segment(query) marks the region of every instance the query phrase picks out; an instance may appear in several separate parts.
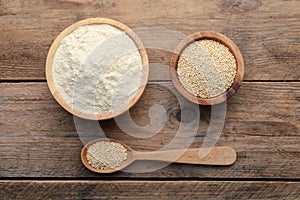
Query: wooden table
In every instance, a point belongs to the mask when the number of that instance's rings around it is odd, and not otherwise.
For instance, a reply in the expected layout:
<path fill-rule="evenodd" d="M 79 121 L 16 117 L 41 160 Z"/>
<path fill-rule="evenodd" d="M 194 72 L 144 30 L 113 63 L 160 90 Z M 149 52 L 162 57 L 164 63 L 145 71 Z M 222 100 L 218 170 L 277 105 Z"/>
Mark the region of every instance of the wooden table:
<path fill-rule="evenodd" d="M 144 1 L 61 0 L 57 1 L 39 0 L 0 0 L 0 159 L 0 199 L 63 199 L 80 199 L 103 198 L 120 199 L 133 198 L 212 199 L 300 199 L 300 109 L 300 1 L 254 0 L 244 1 L 240 0 L 190 1 L 179 0 L 173 1 Z M 243 84 L 237 94 L 227 102 L 227 112 L 225 124 L 217 146 L 231 146 L 236 149 L 238 157 L 234 165 L 227 167 L 219 167 L 173 164 L 154 172 L 138 173 L 119 172 L 105 175 L 96 174 L 84 168 L 80 160 L 80 153 L 82 145 L 77 133 L 72 115 L 61 108 L 49 92 L 45 77 L 45 63 L 48 50 L 55 37 L 68 26 L 77 21 L 90 17 L 104 17 L 116 19 L 134 29 L 148 27 L 161 27 L 188 35 L 198 31 L 208 30 L 223 33 L 235 42 L 243 54 L 245 63 L 245 75 Z M 164 86 L 173 86 L 156 64 L 168 65 L 171 53 L 163 50 L 148 48 L 150 62 L 150 79 L 142 98 L 131 110 L 134 121 L 145 126 L 149 121 L 149 107 L 156 103 L 163 105 L 167 111 L 168 120 L 161 131 L 153 137 L 146 139 L 136 138 L 122 133 L 113 120 L 99 122 L 108 137 L 123 141 L 137 150 L 154 150 L 167 144 L 174 136 L 178 122 L 178 102 L 173 93 Z M 210 117 L 210 107 L 201 107 L 201 122 L 192 146 L 199 147 L 205 136 Z M 179 147 L 189 137 L 188 133 L 177 142 Z"/>

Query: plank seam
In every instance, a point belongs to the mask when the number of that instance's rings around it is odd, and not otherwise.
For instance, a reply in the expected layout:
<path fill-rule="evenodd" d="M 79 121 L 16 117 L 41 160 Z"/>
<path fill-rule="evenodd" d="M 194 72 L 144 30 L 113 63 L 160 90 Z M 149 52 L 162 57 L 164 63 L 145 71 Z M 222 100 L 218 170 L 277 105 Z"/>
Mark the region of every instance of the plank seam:
<path fill-rule="evenodd" d="M 152 182 L 159 181 L 204 181 L 211 182 L 215 181 L 230 182 L 242 182 L 240 181 L 249 182 L 299 182 L 300 184 L 300 178 L 294 178 L 296 179 L 290 178 L 197 178 L 193 177 L 173 178 L 140 178 L 136 177 L 132 178 L 124 177 L 107 177 L 103 178 L 99 177 L 68 177 L 63 178 L 51 177 L 16 177 L 10 178 L 2 177 L 1 176 L 0 181 L 154 181 Z"/>

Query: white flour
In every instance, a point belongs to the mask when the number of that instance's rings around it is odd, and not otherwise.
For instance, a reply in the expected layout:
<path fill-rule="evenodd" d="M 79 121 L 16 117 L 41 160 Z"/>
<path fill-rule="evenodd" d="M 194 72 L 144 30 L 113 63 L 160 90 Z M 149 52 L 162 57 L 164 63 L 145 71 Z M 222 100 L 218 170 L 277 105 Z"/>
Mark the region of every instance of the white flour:
<path fill-rule="evenodd" d="M 141 84 L 143 67 L 140 53 L 133 40 L 124 32 L 110 25 L 104 24 L 96 24 L 92 25 L 87 25 L 79 27 L 64 38 L 61 42 L 55 54 L 53 62 L 53 77 L 55 86 L 63 99 L 70 105 L 78 111 L 88 114 L 96 114 L 108 112 L 112 112 L 116 109 L 127 104 L 134 96 Z"/>

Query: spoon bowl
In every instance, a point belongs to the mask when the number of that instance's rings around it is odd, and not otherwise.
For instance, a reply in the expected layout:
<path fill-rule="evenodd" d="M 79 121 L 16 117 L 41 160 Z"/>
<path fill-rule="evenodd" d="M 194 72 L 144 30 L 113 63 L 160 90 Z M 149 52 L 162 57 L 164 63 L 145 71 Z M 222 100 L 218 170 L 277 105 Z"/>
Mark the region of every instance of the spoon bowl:
<path fill-rule="evenodd" d="M 105 138 L 94 140 L 87 144 L 82 148 L 81 155 L 81 159 L 84 166 L 90 170 L 97 173 L 112 173 L 123 169 L 128 166 L 132 163 L 137 160 L 149 160 L 156 161 L 182 163 L 186 164 L 209 165 L 214 165 L 225 166 L 232 165 L 236 160 L 236 151 L 231 147 L 224 146 L 220 147 L 214 147 L 207 149 L 209 153 L 207 155 L 203 156 L 200 155 L 200 150 L 199 148 L 182 149 L 170 150 L 165 150 L 163 151 L 159 150 L 155 151 L 143 152 L 135 151 L 125 144 L 117 140 Z M 88 163 L 87 158 L 87 151 L 90 146 L 96 143 L 101 141 L 112 142 L 121 144 L 127 151 L 127 159 L 119 166 L 114 168 L 104 169 L 97 169 L 93 167 Z"/>
<path fill-rule="evenodd" d="M 134 161 L 133 156 L 133 151 L 130 147 L 123 143 L 119 141 L 113 139 L 105 138 L 101 138 L 92 141 L 84 146 L 82 149 L 81 154 L 81 159 L 84 166 L 90 170 L 99 173 L 112 173 L 120 170 L 131 164 Z M 118 143 L 122 145 L 127 151 L 127 159 L 123 162 L 121 166 L 115 168 L 103 169 L 97 169 L 93 167 L 88 163 L 87 158 L 87 151 L 90 146 L 98 142 L 102 142 L 100 141 L 113 142 Z"/>

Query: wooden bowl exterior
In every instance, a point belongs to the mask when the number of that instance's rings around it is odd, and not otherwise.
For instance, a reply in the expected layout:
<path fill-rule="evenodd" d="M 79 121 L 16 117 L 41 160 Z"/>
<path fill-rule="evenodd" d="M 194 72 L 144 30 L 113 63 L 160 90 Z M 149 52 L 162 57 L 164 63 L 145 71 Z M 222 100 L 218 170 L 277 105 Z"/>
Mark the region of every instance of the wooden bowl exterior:
<path fill-rule="evenodd" d="M 103 18 L 90 18 L 75 23 L 68 27 L 62 32 L 58 36 L 53 43 L 50 49 L 47 57 L 46 66 L 46 77 L 49 89 L 56 100 L 64 109 L 71 113 L 75 115 L 86 119 L 95 120 L 104 120 L 112 118 L 117 116 L 123 113 L 133 106 L 138 100 L 141 96 L 145 88 L 148 81 L 149 71 L 149 66 L 148 57 L 144 46 L 141 41 L 138 37 L 130 28 L 123 24 L 117 21 L 111 19 Z M 134 41 L 136 45 L 139 50 L 141 56 L 143 67 L 142 78 L 141 85 L 136 92 L 136 95 L 132 98 L 128 104 L 117 109 L 112 112 L 101 113 L 95 114 L 89 114 L 81 112 L 73 108 L 68 104 L 65 101 L 61 96 L 57 90 L 54 83 L 52 71 L 53 60 L 57 49 L 64 37 L 65 37 L 77 28 L 81 26 L 88 25 L 92 24 L 106 24 L 111 25 L 127 33 L 128 36 Z"/>
<path fill-rule="evenodd" d="M 202 105 L 212 105 L 221 103 L 225 101 L 232 96 L 233 96 L 240 86 L 241 86 L 244 74 L 244 63 L 242 55 L 237 46 L 230 39 L 223 35 L 215 32 L 198 32 L 189 36 L 180 42 L 173 54 L 171 58 L 170 65 L 170 75 L 173 83 L 175 87 L 179 92 L 182 95 L 191 102 Z M 202 39 L 209 39 L 217 41 L 228 47 L 230 51 L 236 59 L 236 68 L 237 72 L 235 76 L 234 81 L 231 87 L 227 91 L 220 95 L 212 98 L 203 98 L 195 96 L 187 91 L 180 82 L 178 78 L 177 69 L 177 64 L 181 53 L 187 46 L 193 42 Z"/>

